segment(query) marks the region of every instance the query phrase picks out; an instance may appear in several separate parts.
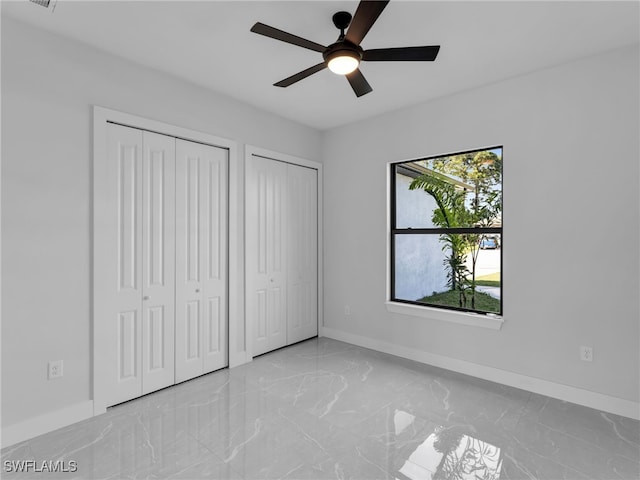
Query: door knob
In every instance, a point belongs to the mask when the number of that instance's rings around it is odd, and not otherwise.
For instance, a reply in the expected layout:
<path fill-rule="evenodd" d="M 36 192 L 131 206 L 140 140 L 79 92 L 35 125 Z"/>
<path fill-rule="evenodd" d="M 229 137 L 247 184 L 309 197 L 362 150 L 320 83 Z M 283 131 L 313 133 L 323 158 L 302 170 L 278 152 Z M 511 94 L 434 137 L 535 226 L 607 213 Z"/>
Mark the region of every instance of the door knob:
<path fill-rule="evenodd" d="M 200 292 L 200 289 L 195 289 L 195 292 L 198 293 Z"/>
<path fill-rule="evenodd" d="M 143 300 L 149 300 L 149 296 L 143 296 Z"/>

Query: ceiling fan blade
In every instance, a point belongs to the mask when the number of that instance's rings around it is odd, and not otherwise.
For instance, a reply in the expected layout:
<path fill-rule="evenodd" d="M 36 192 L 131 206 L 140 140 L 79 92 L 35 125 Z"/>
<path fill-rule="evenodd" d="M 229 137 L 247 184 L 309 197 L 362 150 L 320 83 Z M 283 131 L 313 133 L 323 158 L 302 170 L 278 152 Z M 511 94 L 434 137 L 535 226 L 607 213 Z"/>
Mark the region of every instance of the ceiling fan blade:
<path fill-rule="evenodd" d="M 362 0 L 359 4 L 354 15 L 345 37 L 345 39 L 358 46 L 389 2 L 389 0 L 373 1 Z"/>
<path fill-rule="evenodd" d="M 367 81 L 359 69 L 355 69 L 352 73 L 345 75 L 350 84 L 353 90 L 357 97 L 364 95 L 372 91 L 372 88 Z"/>
<path fill-rule="evenodd" d="M 289 77 L 274 84 L 274 86 L 283 87 L 287 87 L 305 78 L 326 68 L 326 63 L 323 62 L 318 64 L 304 70 Z"/>
<path fill-rule="evenodd" d="M 391 48 L 373 49 L 364 51 L 362 60 L 369 61 L 434 61 L 439 53 L 440 46 L 420 46 L 416 47 L 409 47 Z"/>
<path fill-rule="evenodd" d="M 249 31 L 291 44 L 322 53 L 326 50 L 326 47 L 315 42 L 297 36 L 258 22 Z"/>

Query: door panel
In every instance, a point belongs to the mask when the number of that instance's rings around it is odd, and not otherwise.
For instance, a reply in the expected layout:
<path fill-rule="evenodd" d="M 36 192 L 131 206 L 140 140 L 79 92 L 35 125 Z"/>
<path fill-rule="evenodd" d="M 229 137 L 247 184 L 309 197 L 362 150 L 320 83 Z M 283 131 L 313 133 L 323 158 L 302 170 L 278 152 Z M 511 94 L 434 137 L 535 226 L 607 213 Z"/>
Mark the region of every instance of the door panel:
<path fill-rule="evenodd" d="M 196 300 L 195 301 L 191 301 L 186 304 L 186 315 L 185 319 L 186 327 L 186 342 L 187 346 L 186 353 L 186 360 L 200 362 L 200 333 L 199 335 L 200 325 L 200 302 Z M 200 369 L 197 369 L 198 373 L 200 373 Z"/>
<path fill-rule="evenodd" d="M 137 345 L 138 331 L 138 319 L 137 317 L 138 311 L 130 311 L 120 312 L 118 326 L 119 353 L 118 382 L 136 381 L 138 368 L 138 349 Z"/>
<path fill-rule="evenodd" d="M 289 233 L 288 250 L 289 258 L 287 276 L 289 293 L 287 309 L 288 345 L 317 335 L 317 314 L 318 310 L 317 299 L 317 280 L 318 276 L 317 255 L 317 224 L 318 220 L 317 209 L 317 170 L 300 166 L 288 164 L 288 191 L 289 195 L 288 208 Z"/>
<path fill-rule="evenodd" d="M 108 244 L 112 246 L 109 253 L 115 261 L 105 265 L 105 275 L 110 281 L 106 289 L 104 307 L 107 311 L 99 318 L 106 319 L 106 327 L 109 364 L 108 375 L 110 387 L 107 392 L 107 405 L 112 405 L 142 395 L 142 308 L 141 304 L 142 292 L 142 158 L 143 154 L 142 133 L 136 129 L 110 124 L 108 128 L 107 165 L 105 182 L 110 195 L 107 213 L 99 221 L 108 225 L 103 230 L 109 232 Z"/>
<path fill-rule="evenodd" d="M 200 185 L 200 166 L 201 160 L 199 151 L 196 151 L 186 158 L 186 186 L 185 184 L 186 204 L 185 217 L 187 222 L 185 231 L 186 237 L 186 255 L 187 281 L 199 284 L 200 278 L 199 272 L 200 260 L 200 213 L 199 215 L 200 207 L 199 197 Z"/>
<path fill-rule="evenodd" d="M 148 132 L 143 132 L 143 187 L 142 210 L 143 225 L 142 234 L 143 269 L 142 273 L 143 289 L 142 370 L 142 393 L 145 394 L 174 384 L 174 344 L 175 230 L 175 138 Z"/>
<path fill-rule="evenodd" d="M 255 303 L 251 309 L 256 320 L 255 339 L 258 342 L 267 342 L 267 293 L 266 289 L 259 289 L 255 295 Z"/>
<path fill-rule="evenodd" d="M 220 352 L 223 348 L 221 330 L 221 301 L 220 297 L 209 298 L 206 308 L 206 314 L 205 333 L 207 340 L 207 349 L 205 353 L 210 354 L 215 354 Z"/>
<path fill-rule="evenodd" d="M 227 366 L 227 213 L 227 174 L 228 150 L 176 139 L 176 286 L 176 381 L 182 381 Z M 216 321 L 216 331 L 212 332 L 212 318 Z M 216 312 L 211 311 L 211 304 L 216 304 Z M 212 338 L 217 342 L 213 346 Z"/>
<path fill-rule="evenodd" d="M 119 288 L 121 292 L 130 291 L 134 296 L 139 292 L 139 275 L 140 269 L 139 265 L 140 237 L 140 213 L 138 199 L 141 193 L 140 176 L 140 155 L 141 143 L 125 143 L 120 140 L 114 140 L 118 143 L 116 152 L 118 167 L 117 185 L 118 193 L 118 232 L 119 246 L 118 250 L 119 282 Z M 142 138 L 134 131 L 131 142 L 139 142 Z M 124 138 L 124 132 L 121 133 Z"/>
<path fill-rule="evenodd" d="M 148 333 L 146 336 L 147 360 L 148 358 L 147 372 L 155 373 L 166 368 L 170 368 L 173 374 L 173 362 L 167 361 L 165 341 L 167 334 L 165 325 L 167 320 L 166 319 L 165 310 L 164 306 L 146 308 L 146 328 Z M 173 378 L 171 378 L 171 383 L 173 382 Z M 173 341 L 173 334 L 171 338 Z"/>
<path fill-rule="evenodd" d="M 227 253 L 228 249 L 227 244 L 228 217 L 227 212 L 228 150 L 202 145 L 203 152 L 201 166 L 201 189 L 200 204 L 201 224 L 200 239 L 202 246 L 202 296 L 203 374 L 228 366 L 227 333 Z"/>
<path fill-rule="evenodd" d="M 246 217 L 245 221 L 246 249 L 247 321 L 253 324 L 253 341 L 252 354 L 255 356 L 286 345 L 286 232 L 287 224 L 285 207 L 287 201 L 286 182 L 287 168 L 285 163 L 256 156 L 248 158 L 246 169 Z"/>
<path fill-rule="evenodd" d="M 176 347 L 176 383 L 202 374 L 201 336 L 200 331 L 201 286 L 199 269 L 200 263 L 200 169 L 202 153 L 200 145 L 177 139 L 176 144 Z"/>

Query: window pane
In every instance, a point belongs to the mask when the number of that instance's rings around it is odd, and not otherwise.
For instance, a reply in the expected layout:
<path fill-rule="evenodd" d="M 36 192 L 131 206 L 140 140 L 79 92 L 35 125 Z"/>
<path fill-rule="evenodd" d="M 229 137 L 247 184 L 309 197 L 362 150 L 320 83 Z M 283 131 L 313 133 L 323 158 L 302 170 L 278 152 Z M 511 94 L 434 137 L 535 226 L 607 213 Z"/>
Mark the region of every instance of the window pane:
<path fill-rule="evenodd" d="M 402 163 L 395 166 L 396 175 L 395 180 L 396 228 L 452 228 L 486 226 L 501 226 L 502 196 L 502 148 L 496 148 L 489 150 L 485 150 Z"/>
<path fill-rule="evenodd" d="M 500 309 L 501 289 L 501 235 L 492 234 L 480 236 L 478 240 L 477 256 L 475 264 L 475 281 L 476 287 L 475 310 L 483 312 L 502 313 Z M 467 267 L 471 275 L 467 278 L 471 281 L 473 277 L 473 265 L 472 256 L 468 255 L 466 262 Z"/>
<path fill-rule="evenodd" d="M 402 235 L 395 235 L 395 298 L 401 300 L 416 301 L 435 292 L 447 291 L 447 279 L 443 264 L 448 253 L 442 251 L 442 244 L 439 239 L 439 235 L 421 235 L 406 234 Z"/>
<path fill-rule="evenodd" d="M 400 234 L 395 236 L 395 257 L 394 273 L 395 299 L 464 309 L 481 312 L 501 313 L 500 301 L 501 293 L 501 235 L 437 235 Z M 475 289 L 472 287 L 475 278 Z"/>
<path fill-rule="evenodd" d="M 398 173 L 396 176 L 396 228 L 402 229 L 409 228 L 432 228 L 437 226 L 432 223 L 433 212 L 437 205 L 434 199 L 422 190 L 410 190 L 409 186 L 414 179 L 412 177 Z"/>

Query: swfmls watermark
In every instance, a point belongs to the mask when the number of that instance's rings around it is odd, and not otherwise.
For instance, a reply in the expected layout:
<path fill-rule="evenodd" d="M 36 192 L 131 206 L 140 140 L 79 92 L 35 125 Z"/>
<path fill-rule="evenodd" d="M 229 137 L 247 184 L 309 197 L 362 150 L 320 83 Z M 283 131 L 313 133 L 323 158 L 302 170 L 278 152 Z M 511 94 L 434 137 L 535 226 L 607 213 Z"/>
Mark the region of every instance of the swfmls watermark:
<path fill-rule="evenodd" d="M 5 473 L 75 473 L 78 469 L 77 462 L 73 460 L 66 461 L 62 460 L 58 460 L 54 461 L 50 460 L 46 461 L 26 460 L 5 460 L 3 463 L 3 469 Z"/>

